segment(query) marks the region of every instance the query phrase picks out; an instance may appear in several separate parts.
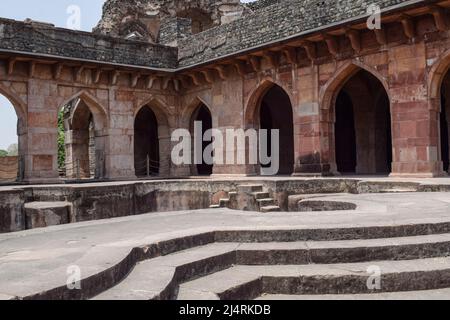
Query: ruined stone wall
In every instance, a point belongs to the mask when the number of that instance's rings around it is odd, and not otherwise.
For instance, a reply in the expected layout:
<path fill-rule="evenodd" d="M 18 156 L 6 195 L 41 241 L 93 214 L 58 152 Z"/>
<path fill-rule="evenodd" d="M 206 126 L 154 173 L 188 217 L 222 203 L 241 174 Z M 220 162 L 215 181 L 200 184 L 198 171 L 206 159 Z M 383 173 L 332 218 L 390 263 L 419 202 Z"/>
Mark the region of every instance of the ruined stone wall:
<path fill-rule="evenodd" d="M 153 41 L 157 41 L 157 37 L 161 23 L 168 18 L 180 17 L 189 18 L 195 20 L 199 18 L 194 12 L 198 12 L 207 16 L 211 24 L 209 27 L 218 26 L 237 19 L 244 13 L 245 7 L 241 4 L 239 0 L 203 0 L 185 1 L 163 0 L 109 0 L 104 3 L 102 19 L 93 31 L 119 37 L 124 37 L 131 31 L 133 23 L 142 32 L 146 32 L 152 35 Z M 141 25 L 146 27 L 146 31 L 141 29 L 136 25 Z M 131 25 L 131 29 L 127 28 L 127 25 Z"/>
<path fill-rule="evenodd" d="M 187 66 L 200 63 L 242 50 L 249 49 L 302 33 L 310 32 L 316 29 L 322 29 L 329 25 L 349 19 L 355 19 L 367 16 L 367 7 L 374 2 L 383 9 L 406 2 L 408 0 L 380 0 L 376 1 L 332 0 L 287 0 L 266 7 L 259 10 L 254 14 L 222 26 L 189 37 L 179 42 L 179 60 L 180 66 Z"/>
<path fill-rule="evenodd" d="M 27 23 L 6 19 L 0 19 L 0 50 L 13 51 L 45 55 L 51 55 L 66 58 L 81 60 L 88 60 L 100 62 L 160 68 L 173 68 L 177 66 L 177 49 L 145 42 L 129 41 L 123 39 L 110 37 L 102 35 L 59 28 L 55 28 L 51 25 L 37 23 L 31 22 Z"/>

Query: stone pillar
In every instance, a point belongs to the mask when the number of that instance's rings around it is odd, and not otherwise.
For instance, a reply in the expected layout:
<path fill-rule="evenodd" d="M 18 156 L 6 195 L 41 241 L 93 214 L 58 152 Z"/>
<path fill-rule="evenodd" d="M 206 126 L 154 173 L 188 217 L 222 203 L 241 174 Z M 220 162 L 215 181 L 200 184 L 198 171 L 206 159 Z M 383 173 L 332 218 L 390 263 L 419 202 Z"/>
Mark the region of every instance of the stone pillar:
<path fill-rule="evenodd" d="M 212 87 L 212 104 L 211 109 L 213 124 L 213 128 L 219 130 L 222 134 L 224 146 L 223 161 L 224 165 L 215 164 L 213 168 L 213 176 L 242 176 L 259 174 L 259 166 L 244 164 L 237 164 L 238 148 L 246 154 L 246 160 L 248 156 L 247 146 L 243 147 L 239 147 L 236 138 L 235 143 L 235 148 L 232 150 L 227 150 L 226 133 L 228 129 L 235 130 L 243 129 L 246 130 L 245 125 L 243 122 L 245 109 L 243 95 L 243 82 L 241 78 L 234 74 L 234 78 L 230 77 L 227 81 L 219 82 Z M 235 160 L 233 164 L 227 164 L 227 155 L 234 156 Z M 232 70 L 228 70 L 230 73 Z"/>
<path fill-rule="evenodd" d="M 429 100 L 427 94 L 425 44 L 421 42 L 416 44 L 402 46 L 391 48 L 389 65 L 391 109 L 393 124 L 393 163 L 392 176 L 434 177 L 442 175 L 442 163 L 439 159 L 439 113 L 434 102 Z"/>
<path fill-rule="evenodd" d="M 159 146 L 160 160 L 160 164 L 159 177 L 170 177 L 171 173 L 171 167 L 172 163 L 171 158 L 171 137 L 169 133 L 170 131 L 169 127 L 159 131 Z"/>
<path fill-rule="evenodd" d="M 114 87 L 109 90 L 109 109 L 110 114 L 109 121 L 109 129 L 96 132 L 96 144 L 102 143 L 105 146 L 100 150 L 105 150 L 104 158 L 105 168 L 105 178 L 110 179 L 136 179 L 134 165 L 134 111 L 133 102 L 134 96 L 132 92 L 128 91 L 121 91 Z M 102 137 L 101 141 L 98 137 Z"/>
<path fill-rule="evenodd" d="M 43 182 L 50 183 L 59 181 L 57 158 L 58 151 L 57 140 L 57 86 L 48 80 L 40 80 L 30 79 L 28 82 L 28 117 L 26 133 L 27 138 L 21 140 L 26 140 L 26 147 L 24 147 L 24 180 L 31 183 L 38 182 Z"/>
<path fill-rule="evenodd" d="M 321 145 L 321 120 L 318 93 L 318 66 L 312 66 L 298 69 L 297 91 L 299 92 L 299 106 L 293 106 L 294 116 L 294 130 L 295 160 L 294 175 L 300 176 L 307 175 L 321 175 L 329 173 L 329 165 L 323 162 L 327 156 L 323 154 L 328 152 L 328 150 L 324 150 Z"/>

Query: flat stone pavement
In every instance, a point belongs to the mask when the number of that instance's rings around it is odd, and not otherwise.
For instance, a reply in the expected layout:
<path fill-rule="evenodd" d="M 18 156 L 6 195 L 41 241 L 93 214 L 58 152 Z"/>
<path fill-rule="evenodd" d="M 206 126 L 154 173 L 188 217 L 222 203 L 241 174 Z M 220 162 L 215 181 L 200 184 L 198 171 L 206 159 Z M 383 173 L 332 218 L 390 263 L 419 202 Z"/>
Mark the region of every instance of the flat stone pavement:
<path fill-rule="evenodd" d="M 112 267 L 122 260 L 133 248 L 175 238 L 207 232 L 223 230 L 283 230 L 389 226 L 450 222 L 450 193 L 400 193 L 398 194 L 378 194 L 342 195 L 339 199 L 357 202 L 361 206 L 355 211 L 286 213 L 275 213 L 267 214 L 219 209 L 158 213 L 58 226 L 0 235 L 0 299 L 27 296 L 65 285 L 68 277 L 68 267 L 75 265 L 81 268 L 83 279 Z"/>

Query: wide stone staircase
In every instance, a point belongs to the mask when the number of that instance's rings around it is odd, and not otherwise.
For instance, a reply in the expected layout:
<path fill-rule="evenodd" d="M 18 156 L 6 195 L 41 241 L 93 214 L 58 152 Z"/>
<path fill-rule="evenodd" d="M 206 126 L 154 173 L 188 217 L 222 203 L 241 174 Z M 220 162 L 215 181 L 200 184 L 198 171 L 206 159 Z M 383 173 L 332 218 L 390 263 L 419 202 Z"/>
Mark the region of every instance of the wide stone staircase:
<path fill-rule="evenodd" d="M 215 204 L 211 205 L 211 208 L 227 208 L 237 210 L 253 211 L 266 213 L 269 212 L 274 212 L 281 211 L 281 209 L 277 204 L 275 200 L 271 197 L 269 192 L 264 190 L 263 185 L 240 185 L 237 187 L 237 191 L 232 192 L 228 192 L 228 198 L 223 198 L 219 200 L 219 204 Z"/>
<path fill-rule="evenodd" d="M 122 273 L 114 275 L 109 274 L 107 279 L 116 279 L 102 289 L 100 294 L 90 297 L 96 299 L 120 300 L 135 299 L 141 300 L 162 299 L 220 299 L 224 300 L 257 299 L 428 299 L 450 299 L 450 222 L 429 224 L 381 225 L 370 227 L 359 227 L 327 229 L 269 230 L 246 230 L 220 231 L 172 240 L 141 248 L 142 254 L 134 253 L 135 259 L 126 261 L 130 269 L 116 268 Z M 96 278 L 94 283 L 109 283 Z M 251 189 L 253 193 L 263 191 Z"/>

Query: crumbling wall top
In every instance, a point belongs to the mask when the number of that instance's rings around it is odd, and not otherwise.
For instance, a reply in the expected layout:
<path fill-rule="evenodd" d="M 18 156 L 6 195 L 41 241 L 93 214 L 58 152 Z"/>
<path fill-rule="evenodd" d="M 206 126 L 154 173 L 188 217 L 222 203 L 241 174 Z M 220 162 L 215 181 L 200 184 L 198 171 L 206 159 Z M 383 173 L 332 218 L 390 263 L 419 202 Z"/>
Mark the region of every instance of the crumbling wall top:
<path fill-rule="evenodd" d="M 107 0 L 104 5 L 102 19 L 93 31 L 118 37 L 127 37 L 133 33 L 150 42 L 158 42 L 159 32 L 161 25 L 166 19 L 175 17 L 184 18 L 188 18 L 192 20 L 192 33 L 198 33 L 216 26 L 222 25 L 240 18 L 248 9 L 238 0 L 193 0 L 189 1 L 169 0 Z"/>

